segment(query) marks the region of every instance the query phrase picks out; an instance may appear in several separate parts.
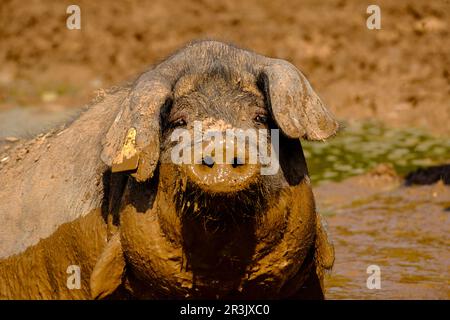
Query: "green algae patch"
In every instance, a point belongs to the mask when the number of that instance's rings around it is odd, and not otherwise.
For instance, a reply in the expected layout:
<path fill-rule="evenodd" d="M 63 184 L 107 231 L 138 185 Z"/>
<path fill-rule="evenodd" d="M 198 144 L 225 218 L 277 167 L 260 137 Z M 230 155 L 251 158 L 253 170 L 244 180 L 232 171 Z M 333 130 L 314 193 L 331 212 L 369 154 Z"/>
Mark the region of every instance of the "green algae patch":
<path fill-rule="evenodd" d="M 450 139 L 433 137 L 418 129 L 390 129 L 373 121 L 365 123 L 348 125 L 335 137 L 325 142 L 312 142 L 306 141 L 302 143 L 312 180 L 314 184 L 330 181 L 340 181 L 346 178 L 364 173 L 380 163 L 391 163 L 399 174 L 403 175 L 420 167 L 448 163 L 450 159 Z"/>

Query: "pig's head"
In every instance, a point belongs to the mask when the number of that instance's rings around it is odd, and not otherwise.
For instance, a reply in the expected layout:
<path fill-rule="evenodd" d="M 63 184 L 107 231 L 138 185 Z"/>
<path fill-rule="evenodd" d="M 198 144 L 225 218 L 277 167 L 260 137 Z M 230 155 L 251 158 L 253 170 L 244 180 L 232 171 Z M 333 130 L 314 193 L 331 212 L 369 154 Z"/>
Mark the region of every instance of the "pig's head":
<path fill-rule="evenodd" d="M 90 282 L 94 297 L 105 297 L 121 284 L 138 297 L 256 297 L 263 298 L 289 296 L 296 292 L 312 271 L 331 267 L 334 255 L 315 209 L 305 161 L 299 139 L 322 140 L 334 134 L 339 126 L 323 105 L 301 72 L 286 61 L 267 58 L 217 42 L 205 41 L 188 46 L 138 79 L 105 139 L 102 158 L 125 183 L 112 186 L 116 199 L 110 199 L 109 209 L 112 238 L 95 268 Z M 244 135 L 244 143 L 227 135 Z M 265 151 L 265 162 L 259 160 Z M 103 272 L 117 277 L 104 277 Z"/>

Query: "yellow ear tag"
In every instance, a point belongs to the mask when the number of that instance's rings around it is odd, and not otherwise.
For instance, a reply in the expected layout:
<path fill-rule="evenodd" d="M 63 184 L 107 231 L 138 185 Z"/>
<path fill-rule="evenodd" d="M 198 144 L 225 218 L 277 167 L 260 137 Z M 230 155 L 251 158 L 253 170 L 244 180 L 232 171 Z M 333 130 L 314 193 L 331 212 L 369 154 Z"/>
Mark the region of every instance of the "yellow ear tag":
<path fill-rule="evenodd" d="M 131 171 L 136 170 L 138 167 L 139 158 L 139 154 L 136 149 L 136 128 L 130 128 L 127 133 L 126 139 L 123 147 L 112 163 L 112 172 L 116 172 Z"/>

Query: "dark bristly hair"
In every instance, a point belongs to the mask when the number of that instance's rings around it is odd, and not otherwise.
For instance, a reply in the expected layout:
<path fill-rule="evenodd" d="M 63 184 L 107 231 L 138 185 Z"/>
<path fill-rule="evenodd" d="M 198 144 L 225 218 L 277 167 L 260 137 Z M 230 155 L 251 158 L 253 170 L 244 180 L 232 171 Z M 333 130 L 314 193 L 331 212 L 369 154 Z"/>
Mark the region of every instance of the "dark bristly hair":
<path fill-rule="evenodd" d="M 277 186 L 265 183 L 262 177 L 245 189 L 235 192 L 215 194 L 203 191 L 201 188 L 191 181 L 187 181 L 183 192 L 180 185 L 179 191 L 175 193 L 174 198 L 178 214 L 182 220 L 196 221 L 202 224 L 206 232 L 216 232 L 225 231 L 229 228 L 244 223 L 250 223 L 255 222 L 267 208 L 268 204 L 268 199 L 272 197 L 278 190 Z"/>

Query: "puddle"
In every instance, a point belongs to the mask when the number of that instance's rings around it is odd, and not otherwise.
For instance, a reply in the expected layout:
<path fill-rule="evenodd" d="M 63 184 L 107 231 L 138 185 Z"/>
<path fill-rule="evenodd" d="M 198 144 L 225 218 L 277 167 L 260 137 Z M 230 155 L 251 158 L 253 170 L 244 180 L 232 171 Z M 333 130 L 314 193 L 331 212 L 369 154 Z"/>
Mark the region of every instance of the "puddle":
<path fill-rule="evenodd" d="M 408 187 L 391 185 L 390 190 L 372 190 L 373 194 L 348 200 L 355 191 L 369 185 L 370 176 L 365 183 L 362 178 L 357 181 L 355 177 L 339 183 L 332 183 L 332 189 L 325 185 L 317 187 L 319 211 L 325 212 L 331 236 L 334 241 L 336 258 L 332 272 L 326 276 L 325 283 L 327 290 L 326 295 L 327 299 L 450 299 L 450 220 L 449 213 L 446 209 L 450 200 L 450 188 L 440 183 L 434 185 Z M 373 264 L 380 268 L 381 289 L 369 289 L 366 284 L 368 277 L 367 268 Z"/>
<path fill-rule="evenodd" d="M 331 236 L 334 240 L 336 257 L 334 268 L 325 278 L 327 299 L 450 299 L 450 209 L 450 188 L 442 183 L 426 186 L 405 187 L 394 174 L 378 170 L 376 175 L 362 174 L 382 163 L 390 163 L 401 177 L 420 167 L 450 163 L 450 139 L 434 138 L 418 130 L 405 130 L 389 129 L 373 123 L 350 125 L 340 135 L 324 143 L 303 142 L 312 181 L 316 184 L 315 193 L 318 209 L 326 218 Z M 369 289 L 367 285 L 367 268 L 373 264 L 380 268 L 381 289 Z"/>

